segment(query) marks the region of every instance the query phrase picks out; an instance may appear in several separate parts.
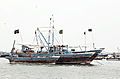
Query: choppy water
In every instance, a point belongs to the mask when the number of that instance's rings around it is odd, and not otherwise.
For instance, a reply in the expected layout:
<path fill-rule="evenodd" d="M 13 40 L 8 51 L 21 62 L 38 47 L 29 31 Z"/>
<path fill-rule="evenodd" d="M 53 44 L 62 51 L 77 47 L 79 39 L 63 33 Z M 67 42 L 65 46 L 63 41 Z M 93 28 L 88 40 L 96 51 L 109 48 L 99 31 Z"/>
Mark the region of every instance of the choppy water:
<path fill-rule="evenodd" d="M 45 64 L 47 65 L 37 64 L 9 64 L 9 62 L 8 61 L 4 59 L 0 59 L 0 79 L 120 79 L 120 61 L 111 61 L 101 60 L 92 62 L 93 65 L 91 66 L 85 65 L 87 66 L 79 65 L 54 65 L 50 64 L 52 65 Z"/>

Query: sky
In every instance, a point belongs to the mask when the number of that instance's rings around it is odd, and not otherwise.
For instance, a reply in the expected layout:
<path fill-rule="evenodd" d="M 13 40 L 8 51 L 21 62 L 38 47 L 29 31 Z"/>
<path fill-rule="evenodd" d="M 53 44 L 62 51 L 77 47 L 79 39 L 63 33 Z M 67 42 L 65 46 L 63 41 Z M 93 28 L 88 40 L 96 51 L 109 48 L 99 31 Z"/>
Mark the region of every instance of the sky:
<path fill-rule="evenodd" d="M 63 29 L 63 36 L 64 44 L 72 45 L 79 46 L 77 45 L 84 46 L 85 41 L 85 37 L 84 32 L 86 32 L 86 43 L 88 47 L 92 47 L 92 43 L 94 42 L 96 48 L 105 48 L 106 53 L 107 52 L 117 52 L 120 47 L 120 21 L 120 1 L 118 0 L 0 0 L 0 50 L 3 51 L 10 51 L 12 47 L 13 42 L 14 38 L 15 40 L 19 40 L 21 39 L 20 35 L 25 43 L 30 43 L 34 38 L 34 31 L 35 31 L 37 27 L 49 27 L 50 22 L 49 18 L 53 15 L 54 15 L 54 24 L 56 29 L 58 30 Z M 15 29 L 19 29 L 20 31 L 19 37 L 18 35 L 14 35 L 13 33 Z M 92 28 L 92 32 L 88 32 L 88 29 Z"/>

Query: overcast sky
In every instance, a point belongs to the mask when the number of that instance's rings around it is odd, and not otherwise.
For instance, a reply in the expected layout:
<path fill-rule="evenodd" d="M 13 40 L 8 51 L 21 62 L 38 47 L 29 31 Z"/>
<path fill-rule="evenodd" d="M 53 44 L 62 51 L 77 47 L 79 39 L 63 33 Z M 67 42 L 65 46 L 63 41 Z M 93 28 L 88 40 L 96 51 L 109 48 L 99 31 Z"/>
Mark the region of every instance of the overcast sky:
<path fill-rule="evenodd" d="M 23 41 L 29 43 L 27 42 L 33 41 L 34 37 L 34 30 L 38 27 L 44 27 L 49 26 L 49 18 L 50 18 L 52 14 L 54 14 L 55 26 L 58 29 L 63 29 L 64 31 L 64 44 L 75 45 L 79 45 L 83 46 L 84 44 L 84 34 L 85 30 L 87 32 L 86 36 L 87 40 L 87 44 L 92 44 L 92 42 L 96 42 L 95 43 L 96 48 L 106 48 L 105 52 L 106 51 L 112 52 L 117 51 L 119 51 L 116 49 L 120 47 L 120 1 L 118 0 L 0 0 L 0 50 L 5 51 L 10 51 L 12 47 L 13 40 L 18 38 L 15 38 L 19 36 L 13 34 L 14 29 L 20 29 L 21 35 L 23 39 Z M 92 33 L 89 32 L 86 30 L 90 28 L 94 29 L 93 30 Z"/>

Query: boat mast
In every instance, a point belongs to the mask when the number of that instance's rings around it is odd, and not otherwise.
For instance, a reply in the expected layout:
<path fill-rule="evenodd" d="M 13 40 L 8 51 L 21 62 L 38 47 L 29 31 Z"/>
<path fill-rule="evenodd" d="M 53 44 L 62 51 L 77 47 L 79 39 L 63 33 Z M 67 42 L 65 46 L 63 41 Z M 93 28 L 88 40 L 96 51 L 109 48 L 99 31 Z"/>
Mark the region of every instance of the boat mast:
<path fill-rule="evenodd" d="M 50 48 L 50 40 L 51 28 L 51 19 L 50 17 L 50 22 L 48 35 L 48 53 L 51 53 L 49 52 Z"/>
<path fill-rule="evenodd" d="M 48 52 L 49 54 L 50 46 L 50 36 L 51 30 L 49 30 L 48 39 Z"/>
<path fill-rule="evenodd" d="M 35 31 L 35 36 L 37 43 L 38 46 L 38 40 L 36 30 Z"/>
<path fill-rule="evenodd" d="M 93 29 L 88 29 L 88 32 L 91 32 L 92 36 L 92 43 L 93 49 L 95 49 L 95 45 L 94 38 Z"/>
<path fill-rule="evenodd" d="M 51 28 L 52 26 L 52 47 L 54 44 L 54 17 L 52 13 L 52 18 L 51 19 L 52 23 Z"/>
<path fill-rule="evenodd" d="M 84 37 L 85 43 L 84 41 L 85 52 L 87 47 L 86 44 L 86 32 L 84 32 Z"/>

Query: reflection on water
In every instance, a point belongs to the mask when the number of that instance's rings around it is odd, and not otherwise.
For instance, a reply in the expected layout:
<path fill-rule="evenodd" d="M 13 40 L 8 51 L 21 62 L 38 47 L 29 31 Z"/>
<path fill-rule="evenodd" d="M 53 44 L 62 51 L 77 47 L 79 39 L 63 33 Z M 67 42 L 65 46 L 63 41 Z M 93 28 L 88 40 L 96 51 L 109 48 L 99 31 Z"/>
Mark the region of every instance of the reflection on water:
<path fill-rule="evenodd" d="M 101 60 L 92 62 L 92 65 L 62 65 L 46 64 L 31 64 L 33 63 L 29 64 L 25 63 L 19 64 L 8 64 L 10 63 L 5 60 L 1 59 L 0 60 L 0 78 L 3 79 L 119 79 L 120 71 L 120 61 L 109 61 Z"/>

